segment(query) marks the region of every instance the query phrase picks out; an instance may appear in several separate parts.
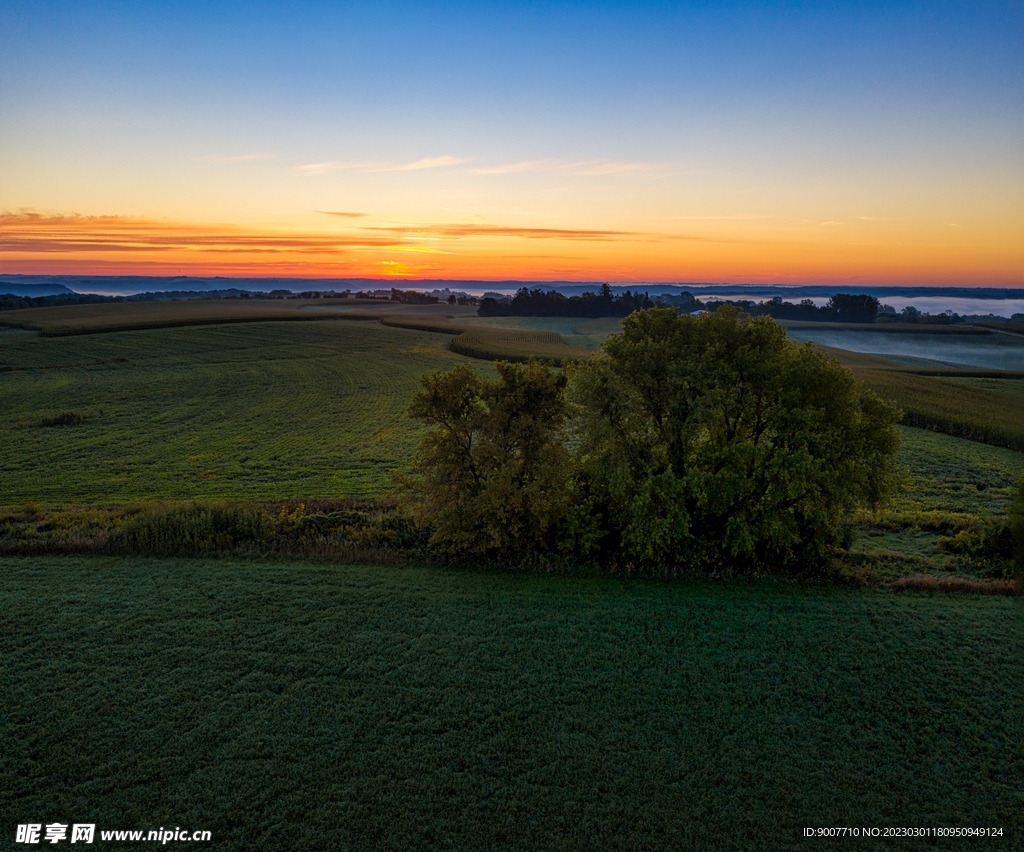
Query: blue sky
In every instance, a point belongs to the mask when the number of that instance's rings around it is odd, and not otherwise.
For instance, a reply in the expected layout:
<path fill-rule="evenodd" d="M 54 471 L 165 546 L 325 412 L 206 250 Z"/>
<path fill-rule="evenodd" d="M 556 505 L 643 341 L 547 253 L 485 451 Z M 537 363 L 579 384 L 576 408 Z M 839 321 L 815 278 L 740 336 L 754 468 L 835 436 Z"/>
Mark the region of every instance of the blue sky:
<path fill-rule="evenodd" d="M 689 241 L 719 242 L 719 250 L 659 244 L 645 267 L 642 244 L 582 248 L 545 243 L 564 258 L 543 269 L 524 261 L 523 273 L 669 278 L 720 271 L 722 279 L 809 280 L 849 277 L 964 283 L 1019 283 L 1024 263 L 1012 237 L 1021 235 L 1024 182 L 1024 15 L 1020 4 L 512 4 L 5 3 L 0 41 L 0 211 L 13 215 L 128 217 L 192 227 L 317 230 L 319 209 L 365 212 L 363 227 L 395 228 L 478 220 L 498 227 L 666 234 L 683 224 Z M 485 244 L 477 237 L 447 237 L 468 274 L 488 257 L 536 256 L 536 245 Z M 48 248 L 16 257 L 38 271 L 51 260 L 75 260 Z M 894 222 L 889 231 L 849 236 L 850 224 Z M 942 227 L 962 229 L 943 258 L 924 262 L 950 239 Z M 833 229 L 829 238 L 792 231 L 813 225 Z M 729 241 L 744 244 L 741 261 L 728 262 Z"/>

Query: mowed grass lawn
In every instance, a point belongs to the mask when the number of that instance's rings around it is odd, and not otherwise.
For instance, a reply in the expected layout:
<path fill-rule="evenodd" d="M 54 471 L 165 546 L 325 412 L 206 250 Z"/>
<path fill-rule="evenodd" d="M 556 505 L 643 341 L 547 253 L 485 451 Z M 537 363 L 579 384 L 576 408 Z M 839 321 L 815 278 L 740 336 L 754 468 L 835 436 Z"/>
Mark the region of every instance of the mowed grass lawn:
<path fill-rule="evenodd" d="M 329 320 L 299 323 L 262 323 L 127 331 L 59 338 L 40 337 L 33 332 L 0 329 L 0 464 L 0 506 L 32 501 L 53 505 L 187 499 L 270 499 L 376 495 L 389 487 L 391 470 L 408 464 L 422 430 L 404 415 L 422 373 L 466 360 L 445 348 L 450 336 L 385 326 L 373 321 Z M 42 428 L 41 420 L 76 411 L 86 418 L 82 424 Z"/>
<path fill-rule="evenodd" d="M 0 829 L 12 840 L 17 822 L 95 822 L 100 829 L 178 827 L 211 830 L 216 849 L 919 849 L 930 841 L 805 841 L 804 826 L 1002 826 L 1004 838 L 935 841 L 937 848 L 1021 848 L 1024 807 L 1024 740 L 1020 692 L 1024 677 L 1024 601 L 1018 598 L 950 596 L 768 584 L 686 584 L 299 563 L 82 558 L 0 559 L 0 672 L 4 681 L 0 727 Z"/>

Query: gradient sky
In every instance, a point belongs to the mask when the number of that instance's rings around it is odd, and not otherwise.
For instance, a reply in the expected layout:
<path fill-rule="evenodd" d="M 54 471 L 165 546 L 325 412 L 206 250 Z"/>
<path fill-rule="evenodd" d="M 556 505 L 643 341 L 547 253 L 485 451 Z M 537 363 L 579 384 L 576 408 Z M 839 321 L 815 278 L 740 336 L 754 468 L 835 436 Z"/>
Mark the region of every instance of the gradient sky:
<path fill-rule="evenodd" d="M 789 5 L 627 4 L 21 3 L 0 2 L 0 273 L 188 274 L 807 283 L 884 283 L 1024 286 L 1024 7 L 1020 4 L 793 4 Z"/>

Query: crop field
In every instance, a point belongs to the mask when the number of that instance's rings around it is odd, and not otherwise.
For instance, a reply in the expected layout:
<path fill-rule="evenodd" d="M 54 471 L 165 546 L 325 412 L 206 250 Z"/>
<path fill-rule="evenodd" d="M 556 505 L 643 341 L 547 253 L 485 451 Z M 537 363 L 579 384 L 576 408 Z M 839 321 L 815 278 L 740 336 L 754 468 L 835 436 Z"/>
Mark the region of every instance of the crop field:
<path fill-rule="evenodd" d="M 1004 512 L 1011 497 L 1012 486 L 1024 475 L 1024 453 L 955 438 L 944 434 L 913 428 L 901 427 L 902 441 L 899 458 L 907 473 L 905 488 L 893 500 L 893 511 L 930 512 L 934 511 L 967 513 L 988 516 Z"/>
<path fill-rule="evenodd" d="M 48 338 L 24 331 L 0 328 L 0 441 L 3 447 L 0 506 L 39 500 L 44 503 L 112 503 L 154 499 L 224 498 L 276 500 L 297 497 L 374 495 L 389 485 L 389 470 L 407 463 L 420 432 L 403 414 L 423 372 L 448 367 L 459 358 L 446 347 L 450 340 L 465 341 L 522 356 L 525 351 L 580 357 L 584 351 L 566 346 L 555 329 L 482 326 L 431 314 L 395 313 L 382 321 L 336 321 L 183 327 Z M 833 350 L 863 378 L 911 411 L 937 409 L 1010 432 L 1024 428 L 1024 380 L 919 375 L 897 371 L 883 358 Z M 576 324 L 594 333 L 618 327 L 618 320 L 554 320 L 554 324 Z"/>
<path fill-rule="evenodd" d="M 947 367 L 915 358 L 886 357 L 828 347 L 821 347 L 852 370 L 857 378 L 882 396 L 895 402 L 904 412 L 904 424 L 942 431 L 955 436 L 1024 451 L 1024 372 Z"/>
<path fill-rule="evenodd" d="M 348 299 L 197 299 L 176 301 L 118 302 L 33 308 L 0 313 L 0 326 L 34 330 L 45 336 L 63 336 L 117 331 L 234 323 L 278 321 L 304 321 L 343 317 L 348 318 L 373 319 L 395 315 L 418 315 L 443 317 L 473 313 L 474 309 L 461 306 L 439 305 L 405 305 L 384 300 Z"/>
<path fill-rule="evenodd" d="M 302 312 L 305 302 L 298 300 L 246 300 L 209 299 L 203 300 L 139 302 L 135 303 L 105 303 L 35 308 L 5 312 L 0 317 L 0 324 L 34 330 L 48 336 L 95 333 L 108 331 L 240 322 L 313 319 L 318 317 L 316 313 Z M 339 307 L 347 307 L 341 301 Z"/>
<path fill-rule="evenodd" d="M 0 333 L 0 464 L 0 505 L 123 503 L 142 500 L 208 498 L 261 499 L 376 494 L 390 486 L 390 471 L 407 464 L 421 431 L 404 415 L 422 372 L 448 368 L 460 358 L 446 348 L 447 336 L 384 326 L 376 322 L 326 321 L 170 328 L 50 338 L 8 329 Z"/>
<path fill-rule="evenodd" d="M 576 349 L 591 351 L 598 350 L 608 334 L 615 333 L 621 329 L 621 321 L 617 318 L 582 319 L 578 318 L 544 317 L 481 317 L 458 319 L 459 324 L 469 327 L 482 326 L 494 328 L 554 332 L 560 335 L 566 344 Z"/>
<path fill-rule="evenodd" d="M 1024 322 L 1020 321 L 985 321 L 978 324 L 981 326 L 1017 335 L 1024 336 Z"/>
<path fill-rule="evenodd" d="M 880 395 L 896 402 L 904 411 L 904 424 L 937 429 L 952 435 L 1024 451 L 1024 397 L 1020 392 L 1021 380 L 989 379 L 980 384 L 977 379 L 948 376 L 933 377 L 892 370 L 854 370 L 857 377 Z"/>
<path fill-rule="evenodd" d="M 938 577 L 961 576 L 991 578 L 1001 569 L 988 563 L 955 558 L 941 548 L 941 540 L 962 530 L 972 530 L 1003 516 L 1012 498 L 1013 487 L 1024 477 L 1024 453 L 987 445 L 921 429 L 901 427 L 902 442 L 899 457 L 904 473 L 903 487 L 879 513 L 862 512 L 855 523 L 856 536 L 851 548 L 854 564 L 862 556 L 870 561 L 869 575 L 875 580 L 891 580 L 912 574 Z"/>
<path fill-rule="evenodd" d="M 790 337 L 800 342 L 810 340 L 821 345 L 850 351 L 887 356 L 900 356 L 936 362 L 935 366 L 944 365 L 999 370 L 1024 371 L 1024 337 L 999 333 L 972 327 L 960 331 L 944 333 L 878 331 L 874 325 L 868 330 L 814 328 L 810 329 L 796 328 L 789 324 L 787 330 Z"/>
<path fill-rule="evenodd" d="M 453 351 L 463 355 L 488 360 L 526 361 L 531 357 L 537 357 L 557 367 L 568 361 L 588 358 L 591 352 L 568 345 L 563 337 L 558 332 L 515 328 L 499 328 L 486 326 L 468 327 L 463 333 L 451 338 L 450 347 Z"/>
<path fill-rule="evenodd" d="M 1024 680 L 1024 601 L 1018 598 L 965 597 L 766 584 L 665 583 L 408 568 L 180 559 L 6 558 L 0 560 L 0 663 L 4 672 L 5 709 L 0 718 L 0 821 L 6 831 L 17 822 L 96 822 L 98 829 L 175 826 L 211 830 L 214 848 L 229 849 L 805 849 L 804 826 L 998 826 L 1004 838 L 970 841 L 973 849 L 1019 848 L 1024 810 L 1024 722 L 1019 712 L 1019 686 Z M 921 849 L 921 842 L 895 839 L 885 849 Z"/>

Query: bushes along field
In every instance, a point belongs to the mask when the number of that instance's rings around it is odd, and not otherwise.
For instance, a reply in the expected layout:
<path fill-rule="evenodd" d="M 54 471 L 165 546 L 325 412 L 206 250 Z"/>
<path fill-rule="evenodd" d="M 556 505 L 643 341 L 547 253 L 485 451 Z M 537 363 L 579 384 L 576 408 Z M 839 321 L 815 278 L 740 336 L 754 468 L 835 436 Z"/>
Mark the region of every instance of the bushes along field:
<path fill-rule="evenodd" d="M 212 503 L 146 504 L 108 508 L 75 507 L 52 509 L 31 505 L 20 508 L 0 509 L 0 554 L 76 554 L 152 556 L 300 556 L 391 563 L 426 557 L 426 537 L 409 516 L 399 511 L 392 499 L 334 500 L 267 504 Z"/>

